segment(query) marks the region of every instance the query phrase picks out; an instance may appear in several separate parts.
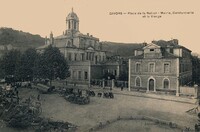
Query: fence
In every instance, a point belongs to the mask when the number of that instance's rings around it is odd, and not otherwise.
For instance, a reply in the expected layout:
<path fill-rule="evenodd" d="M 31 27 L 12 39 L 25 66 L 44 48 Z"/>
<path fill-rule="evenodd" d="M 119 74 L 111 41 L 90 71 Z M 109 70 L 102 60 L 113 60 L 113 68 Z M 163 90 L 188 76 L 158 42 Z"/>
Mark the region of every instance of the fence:
<path fill-rule="evenodd" d="M 196 97 L 200 95 L 198 95 L 199 93 L 199 88 L 197 87 L 191 87 L 185 86 L 181 86 L 180 89 L 180 93 L 184 95 L 188 95 L 195 96 Z"/>
<path fill-rule="evenodd" d="M 99 79 L 92 79 L 91 81 L 91 85 L 95 86 L 104 87 L 121 87 L 128 88 L 128 81 L 113 80 L 109 80 Z"/>

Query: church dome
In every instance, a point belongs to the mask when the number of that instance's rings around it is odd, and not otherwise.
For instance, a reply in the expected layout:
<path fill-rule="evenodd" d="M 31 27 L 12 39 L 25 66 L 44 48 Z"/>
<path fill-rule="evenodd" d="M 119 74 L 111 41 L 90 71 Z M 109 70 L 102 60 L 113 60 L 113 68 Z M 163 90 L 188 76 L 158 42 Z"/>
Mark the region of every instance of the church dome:
<path fill-rule="evenodd" d="M 68 14 L 68 15 L 66 19 L 67 20 L 75 20 L 79 21 L 79 19 L 76 13 L 73 12 L 73 8 L 72 11 L 72 12 Z"/>

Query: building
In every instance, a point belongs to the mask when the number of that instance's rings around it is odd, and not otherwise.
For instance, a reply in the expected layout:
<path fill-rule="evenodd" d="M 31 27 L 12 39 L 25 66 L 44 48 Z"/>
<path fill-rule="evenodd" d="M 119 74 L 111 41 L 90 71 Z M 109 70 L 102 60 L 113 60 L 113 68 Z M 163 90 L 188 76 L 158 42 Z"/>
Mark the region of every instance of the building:
<path fill-rule="evenodd" d="M 68 83 L 85 84 L 90 84 L 92 78 L 93 79 L 102 79 L 103 75 L 103 69 L 105 66 L 105 62 L 107 62 L 106 57 L 106 52 L 102 50 L 102 43 L 99 42 L 99 38 L 97 38 L 93 36 L 88 33 L 86 34 L 82 34 L 79 30 L 79 19 L 76 13 L 72 9 L 71 13 L 68 14 L 66 18 L 66 25 L 67 29 L 63 33 L 62 35 L 55 37 L 54 37 L 52 32 L 50 33 L 50 37 L 45 39 L 45 45 L 38 48 L 37 47 L 37 51 L 42 52 L 47 46 L 51 45 L 55 47 L 58 47 L 68 61 L 69 63 L 71 75 L 70 78 L 67 79 Z"/>
<path fill-rule="evenodd" d="M 10 44 L 6 45 L 0 45 L 0 57 L 1 59 L 3 55 L 7 52 L 11 50 L 16 49 Z"/>
<path fill-rule="evenodd" d="M 153 91 L 153 92 L 160 91 L 172 91 L 176 92 L 176 95 L 179 95 L 180 91 L 180 86 L 183 86 L 188 84 L 192 79 L 192 70 L 191 55 L 191 51 L 188 49 L 178 44 L 178 40 L 174 39 L 173 40 L 167 41 L 153 41 L 149 44 L 140 49 L 136 50 L 135 51 L 135 56 L 131 57 L 129 60 L 129 90 L 136 88 L 137 89 L 142 89 L 148 91 L 146 92 Z"/>

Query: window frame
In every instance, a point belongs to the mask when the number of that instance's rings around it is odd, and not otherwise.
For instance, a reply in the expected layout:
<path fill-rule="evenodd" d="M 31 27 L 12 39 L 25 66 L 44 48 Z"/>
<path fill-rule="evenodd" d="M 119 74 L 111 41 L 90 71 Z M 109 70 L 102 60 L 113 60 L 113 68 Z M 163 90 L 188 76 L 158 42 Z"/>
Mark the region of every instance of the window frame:
<path fill-rule="evenodd" d="M 163 67 L 164 74 L 165 73 L 170 73 L 171 71 L 171 67 L 170 62 L 164 62 Z M 165 69 L 165 65 L 168 65 L 170 67 L 168 69 L 170 70 L 166 71 Z"/>
<path fill-rule="evenodd" d="M 156 68 L 155 63 L 156 62 L 149 62 L 148 65 L 148 72 L 151 72 L 151 73 L 155 72 L 155 66 Z M 153 70 L 151 71 L 151 66 L 149 65 L 153 64 Z"/>
<path fill-rule="evenodd" d="M 137 73 L 141 72 L 141 63 L 140 62 L 136 62 L 135 67 L 135 72 Z M 137 66 L 139 65 L 139 70 Z"/>

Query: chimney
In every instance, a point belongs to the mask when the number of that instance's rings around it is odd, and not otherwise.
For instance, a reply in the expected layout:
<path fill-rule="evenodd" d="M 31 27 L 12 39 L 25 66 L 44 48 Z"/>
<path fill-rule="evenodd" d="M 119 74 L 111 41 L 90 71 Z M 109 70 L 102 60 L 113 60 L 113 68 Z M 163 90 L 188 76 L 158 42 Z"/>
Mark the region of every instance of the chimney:
<path fill-rule="evenodd" d="M 178 39 L 173 39 L 170 41 L 174 44 L 178 45 Z"/>
<path fill-rule="evenodd" d="M 143 41 L 142 46 L 146 47 L 144 46 L 147 46 L 147 44 L 148 43 L 144 42 Z"/>
<path fill-rule="evenodd" d="M 87 33 L 87 36 L 89 36 L 89 33 Z"/>

